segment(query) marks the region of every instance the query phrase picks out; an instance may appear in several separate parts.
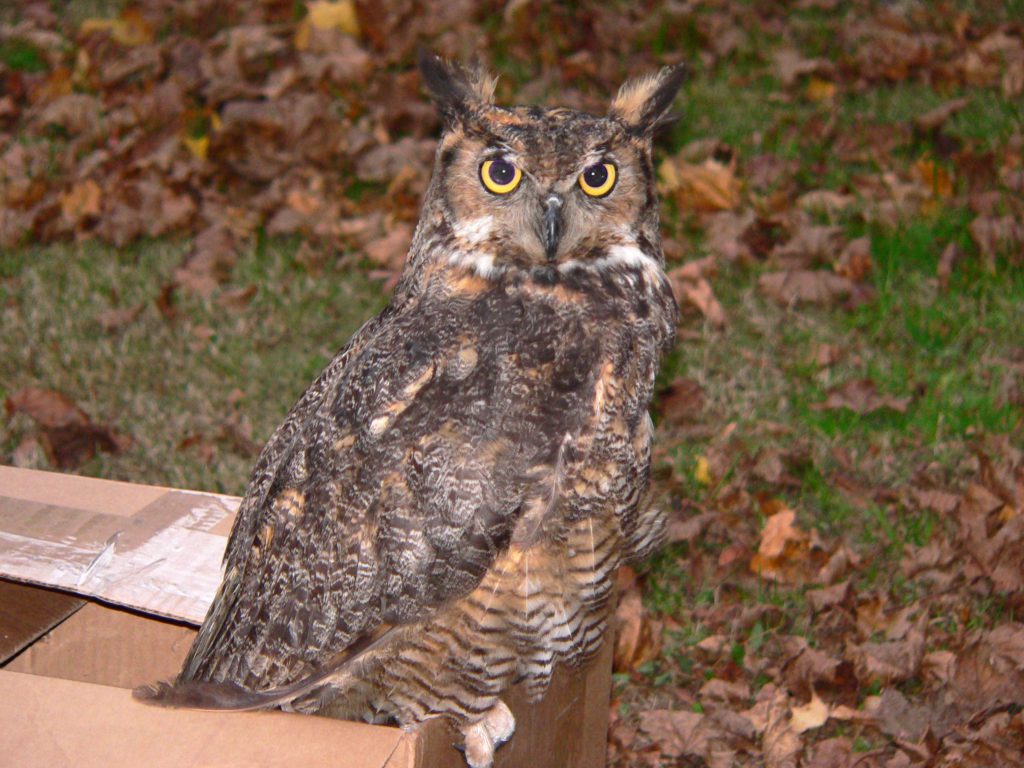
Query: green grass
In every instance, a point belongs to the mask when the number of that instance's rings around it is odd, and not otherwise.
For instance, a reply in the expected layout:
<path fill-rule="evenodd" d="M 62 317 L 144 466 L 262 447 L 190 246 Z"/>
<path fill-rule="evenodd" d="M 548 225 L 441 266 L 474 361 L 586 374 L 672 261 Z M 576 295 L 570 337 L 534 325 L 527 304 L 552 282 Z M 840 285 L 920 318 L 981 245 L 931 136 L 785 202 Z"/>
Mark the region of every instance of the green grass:
<path fill-rule="evenodd" d="M 187 252 L 187 242 L 146 242 L 122 251 L 94 243 L 27 249 L 0 257 L 4 279 L 0 286 L 5 332 L 0 400 L 29 385 L 61 390 L 87 411 L 93 420 L 133 436 L 134 445 L 122 455 L 101 454 L 80 470 L 85 474 L 235 493 L 242 492 L 254 458 L 234 448 L 223 431 L 250 422 L 255 443 L 264 441 L 310 381 L 356 328 L 382 305 L 381 293 L 358 270 L 330 265 L 317 277 L 295 263 L 295 245 L 281 242 L 260 243 L 241 252 L 230 287 L 259 286 L 256 295 L 245 309 L 227 309 L 216 302 L 176 291 L 176 320 L 168 322 L 153 302 Z M 113 333 L 104 332 L 95 318 L 103 309 L 144 305 L 138 320 Z M 9 455 L 32 428 L 27 416 L 17 416 L 0 429 L 0 452 Z M 198 434 L 217 446 L 215 462 L 207 462 L 196 449 L 178 449 L 184 439 Z"/>
<path fill-rule="evenodd" d="M 916 586 L 892 575 L 907 546 L 924 546 L 948 523 L 931 513 L 851 498 L 835 484 L 838 451 L 850 458 L 853 476 L 868 489 L 896 489 L 912 482 L 916 473 L 929 466 L 953 488 L 970 473 L 973 442 L 983 435 L 1009 435 L 1016 444 L 1024 444 L 1024 426 L 1015 358 L 1024 339 L 1024 271 L 1001 259 L 991 273 L 978 255 L 967 230 L 973 214 L 957 208 L 920 216 L 898 228 L 854 223 L 848 236 L 869 235 L 872 244 L 874 300 L 851 311 L 838 307 L 781 308 L 755 289 L 762 267 L 725 267 L 714 287 L 731 323 L 720 332 L 695 319 L 684 324 L 698 335 L 677 346 L 662 380 L 686 375 L 702 382 L 707 405 L 702 420 L 711 434 L 734 422 L 734 467 L 750 464 L 761 449 L 800 447 L 796 489 L 763 488 L 753 479 L 746 487 L 782 496 L 797 510 L 802 527 L 813 527 L 830 540 L 844 540 L 857 551 L 869 555 L 860 576 L 864 584 L 916 595 Z M 671 615 L 679 614 L 679 592 L 689 599 L 706 584 L 691 584 L 676 561 L 685 558 L 675 549 L 653 560 L 648 599 L 652 609 Z M 873 379 L 880 394 L 910 398 L 905 413 L 887 409 L 865 414 L 820 408 L 831 388 L 860 377 Z M 688 437 L 673 443 L 669 451 L 684 498 L 714 507 L 713 491 L 694 480 L 696 460 L 712 448 L 713 438 Z M 952 241 L 964 251 L 944 291 L 938 283 L 937 270 L 940 253 Z M 835 365 L 821 370 L 813 361 L 813 349 L 820 344 L 838 345 L 845 353 Z M 786 437 L 762 429 L 766 421 L 780 425 Z M 778 600 L 792 600 L 784 588 Z"/>
<path fill-rule="evenodd" d="M 42 53 L 35 46 L 28 42 L 17 38 L 12 38 L 0 43 L 0 61 L 10 69 L 17 72 L 35 73 L 45 70 L 46 63 Z"/>

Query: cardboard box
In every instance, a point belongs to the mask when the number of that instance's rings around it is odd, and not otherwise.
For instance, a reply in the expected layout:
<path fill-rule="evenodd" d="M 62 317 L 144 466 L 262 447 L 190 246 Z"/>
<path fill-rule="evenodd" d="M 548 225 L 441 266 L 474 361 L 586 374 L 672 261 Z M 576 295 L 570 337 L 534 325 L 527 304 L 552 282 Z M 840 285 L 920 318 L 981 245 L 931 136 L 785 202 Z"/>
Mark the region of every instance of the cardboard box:
<path fill-rule="evenodd" d="M 220 560 L 238 502 L 236 498 L 0 467 L 0 692 L 0 766 L 317 766 L 342 768 L 464 768 L 465 764 L 444 721 L 431 720 L 414 731 L 277 712 L 231 713 L 163 709 L 139 704 L 129 694 L 132 687 L 176 674 L 220 580 Z M 531 707 L 516 690 L 508 698 L 518 723 L 515 737 L 497 752 L 496 766 L 542 768 L 599 768 L 604 762 L 610 679 L 610 648 L 583 670 L 560 669 L 545 700 Z"/>

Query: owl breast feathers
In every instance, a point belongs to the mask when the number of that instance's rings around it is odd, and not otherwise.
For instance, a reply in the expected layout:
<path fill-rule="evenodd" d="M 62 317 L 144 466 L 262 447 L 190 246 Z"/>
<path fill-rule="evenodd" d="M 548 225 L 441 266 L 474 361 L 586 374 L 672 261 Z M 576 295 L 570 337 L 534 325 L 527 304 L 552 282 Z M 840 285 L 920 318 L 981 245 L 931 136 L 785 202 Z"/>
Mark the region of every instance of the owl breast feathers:
<path fill-rule="evenodd" d="M 420 68 L 444 121 L 434 172 L 403 276 L 387 309 L 364 325 L 303 395 L 261 452 L 225 553 L 225 578 L 176 682 L 137 692 L 158 704 L 235 709 L 279 707 L 410 725 L 436 715 L 446 716 L 461 734 L 468 763 L 475 768 L 491 765 L 495 747 L 513 734 L 514 720 L 500 697 L 512 685 L 523 681 L 533 697 L 543 696 L 556 663 L 578 664 L 597 652 L 606 623 L 614 571 L 621 562 L 650 552 L 665 524 L 648 497 L 652 426 L 647 410 L 660 357 L 673 343 L 677 309 L 663 267 L 651 157 L 652 137 L 681 85 L 682 72 L 674 68 L 625 84 L 603 118 L 565 109 L 493 105 L 493 81 L 480 73 L 422 55 Z"/>

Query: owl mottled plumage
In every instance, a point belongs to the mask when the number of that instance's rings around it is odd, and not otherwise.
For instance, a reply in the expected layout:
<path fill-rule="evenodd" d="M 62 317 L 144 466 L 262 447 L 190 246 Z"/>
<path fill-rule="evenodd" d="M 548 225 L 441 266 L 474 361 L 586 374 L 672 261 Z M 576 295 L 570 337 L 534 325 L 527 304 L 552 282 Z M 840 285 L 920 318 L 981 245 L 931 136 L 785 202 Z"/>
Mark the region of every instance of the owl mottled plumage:
<path fill-rule="evenodd" d="M 445 122 L 432 180 L 402 279 L 388 308 L 361 328 L 300 399 L 261 453 L 229 542 L 223 583 L 177 680 L 147 693 L 160 703 L 244 709 L 271 706 L 411 724 L 435 715 L 447 716 L 464 735 L 467 759 L 474 768 L 491 765 L 494 747 L 511 736 L 515 724 L 499 695 L 521 680 L 536 697 L 543 695 L 556 663 L 578 664 L 599 649 L 615 570 L 622 560 L 644 556 L 656 544 L 664 522 L 648 499 L 652 427 L 647 411 L 659 359 L 673 342 L 677 308 L 663 270 L 650 142 L 682 80 L 673 68 L 625 85 L 603 118 L 565 109 L 493 106 L 493 81 L 471 70 L 423 56 L 420 67 Z"/>

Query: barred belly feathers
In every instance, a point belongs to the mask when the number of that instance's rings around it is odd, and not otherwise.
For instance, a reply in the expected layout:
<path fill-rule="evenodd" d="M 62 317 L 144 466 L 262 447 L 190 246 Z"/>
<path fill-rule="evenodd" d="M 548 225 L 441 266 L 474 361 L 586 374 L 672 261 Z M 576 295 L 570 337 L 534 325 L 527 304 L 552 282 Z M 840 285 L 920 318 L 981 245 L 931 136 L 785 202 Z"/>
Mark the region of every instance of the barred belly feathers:
<path fill-rule="evenodd" d="M 649 494 L 652 423 L 647 411 L 660 359 L 673 343 L 677 309 L 663 266 L 652 165 L 652 139 L 679 89 L 683 72 L 673 67 L 623 85 L 605 116 L 531 106 L 508 108 L 492 104 L 493 81 L 481 72 L 421 54 L 419 67 L 445 124 L 433 174 L 407 263 L 390 305 L 360 329 L 300 398 L 260 455 L 227 547 L 224 580 L 177 679 L 135 692 L 156 704 L 242 710 L 274 707 L 410 726 L 436 715 L 450 720 L 472 768 L 491 766 L 495 748 L 512 736 L 516 724 L 501 695 L 521 681 L 535 699 L 543 696 L 556 665 L 578 666 L 598 651 L 606 627 L 614 575 L 620 563 L 648 555 L 665 525 Z"/>

